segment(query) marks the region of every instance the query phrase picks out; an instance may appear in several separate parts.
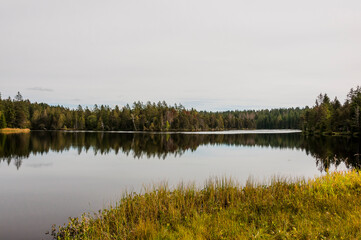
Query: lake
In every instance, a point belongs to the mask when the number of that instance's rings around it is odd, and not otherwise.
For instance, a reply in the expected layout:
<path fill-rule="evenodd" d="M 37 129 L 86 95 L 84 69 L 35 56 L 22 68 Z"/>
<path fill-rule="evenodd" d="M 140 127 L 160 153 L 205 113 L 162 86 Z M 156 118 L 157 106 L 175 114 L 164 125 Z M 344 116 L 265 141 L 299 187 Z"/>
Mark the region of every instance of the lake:
<path fill-rule="evenodd" d="M 97 132 L 34 131 L 29 134 L 20 134 L 0 135 L 0 239 L 50 239 L 45 233 L 50 230 L 53 223 L 59 225 L 66 222 L 68 217 L 78 216 L 85 212 L 95 212 L 112 204 L 120 199 L 125 190 L 141 192 L 144 186 L 167 182 L 171 187 L 183 182 L 193 182 L 201 187 L 207 179 L 214 177 L 231 177 L 243 184 L 249 179 L 265 183 L 275 176 L 294 178 L 307 178 L 325 174 L 327 170 L 343 170 L 361 167 L 360 156 L 361 140 L 348 137 L 307 137 L 295 130 L 260 130 L 255 131 L 202 132 L 198 133 L 187 132 L 183 133 Z"/>

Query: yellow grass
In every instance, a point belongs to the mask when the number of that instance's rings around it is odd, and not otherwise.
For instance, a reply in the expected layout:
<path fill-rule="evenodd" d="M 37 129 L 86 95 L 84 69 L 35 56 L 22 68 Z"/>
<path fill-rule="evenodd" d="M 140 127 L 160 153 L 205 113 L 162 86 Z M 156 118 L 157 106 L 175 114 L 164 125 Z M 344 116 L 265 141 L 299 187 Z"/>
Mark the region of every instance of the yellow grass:
<path fill-rule="evenodd" d="M 106 240 L 123 239 L 259 239 L 361 239 L 361 176 L 358 171 L 334 172 L 321 177 L 305 180 L 292 181 L 275 178 L 270 185 L 264 185 L 248 182 L 244 187 L 228 179 L 220 179 L 207 182 L 201 190 L 191 185 L 187 187 L 183 185 L 171 190 L 166 186 L 161 185 L 142 194 L 131 193 L 124 196 L 119 203 L 101 211 L 97 215 L 85 214 L 78 218 L 72 218 L 63 226 L 53 227 L 52 236 L 57 240 L 92 239 L 102 239 Z"/>
<path fill-rule="evenodd" d="M 29 133 L 30 131 L 30 129 L 26 128 L 27 129 L 11 128 L 2 128 L 4 129 L 0 129 L 0 133 L 4 134 L 8 134 L 23 133 Z"/>

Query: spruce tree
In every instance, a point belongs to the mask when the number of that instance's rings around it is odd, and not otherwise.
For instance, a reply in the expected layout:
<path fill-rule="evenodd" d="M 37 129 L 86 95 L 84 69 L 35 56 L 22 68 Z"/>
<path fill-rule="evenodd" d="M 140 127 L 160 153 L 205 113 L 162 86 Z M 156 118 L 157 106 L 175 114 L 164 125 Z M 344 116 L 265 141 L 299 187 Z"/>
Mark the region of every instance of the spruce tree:
<path fill-rule="evenodd" d="M 4 114 L 3 115 L 0 111 L 0 129 L 5 128 L 6 128 L 6 120 Z"/>

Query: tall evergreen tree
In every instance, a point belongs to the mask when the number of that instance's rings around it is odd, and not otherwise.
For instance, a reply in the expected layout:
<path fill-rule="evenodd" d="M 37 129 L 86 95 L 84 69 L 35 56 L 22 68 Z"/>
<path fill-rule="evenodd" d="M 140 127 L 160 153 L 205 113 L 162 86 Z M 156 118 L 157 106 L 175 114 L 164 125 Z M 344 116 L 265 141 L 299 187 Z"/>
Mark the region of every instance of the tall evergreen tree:
<path fill-rule="evenodd" d="M 0 129 L 5 128 L 6 128 L 6 122 L 5 115 L 0 112 Z"/>

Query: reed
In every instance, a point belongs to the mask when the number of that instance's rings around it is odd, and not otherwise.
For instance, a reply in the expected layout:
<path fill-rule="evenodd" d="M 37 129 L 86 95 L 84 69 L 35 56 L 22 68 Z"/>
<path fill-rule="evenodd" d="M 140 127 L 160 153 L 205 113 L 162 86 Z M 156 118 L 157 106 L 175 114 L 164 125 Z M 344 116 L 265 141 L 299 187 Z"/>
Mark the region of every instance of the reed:
<path fill-rule="evenodd" d="M 193 185 L 181 184 L 174 189 L 169 189 L 165 183 L 141 194 L 133 193 L 128 193 L 115 205 L 101 211 L 95 215 L 85 214 L 78 218 L 70 218 L 68 223 L 60 227 L 53 226 L 52 236 L 56 239 L 361 239 L 361 177 L 357 171 L 347 171 L 345 172 L 333 172 L 321 177 L 305 180 L 291 180 L 275 178 L 267 185 L 258 184 L 250 181 L 243 186 L 229 179 L 214 179 L 207 181 L 202 189 L 198 189 Z"/>

